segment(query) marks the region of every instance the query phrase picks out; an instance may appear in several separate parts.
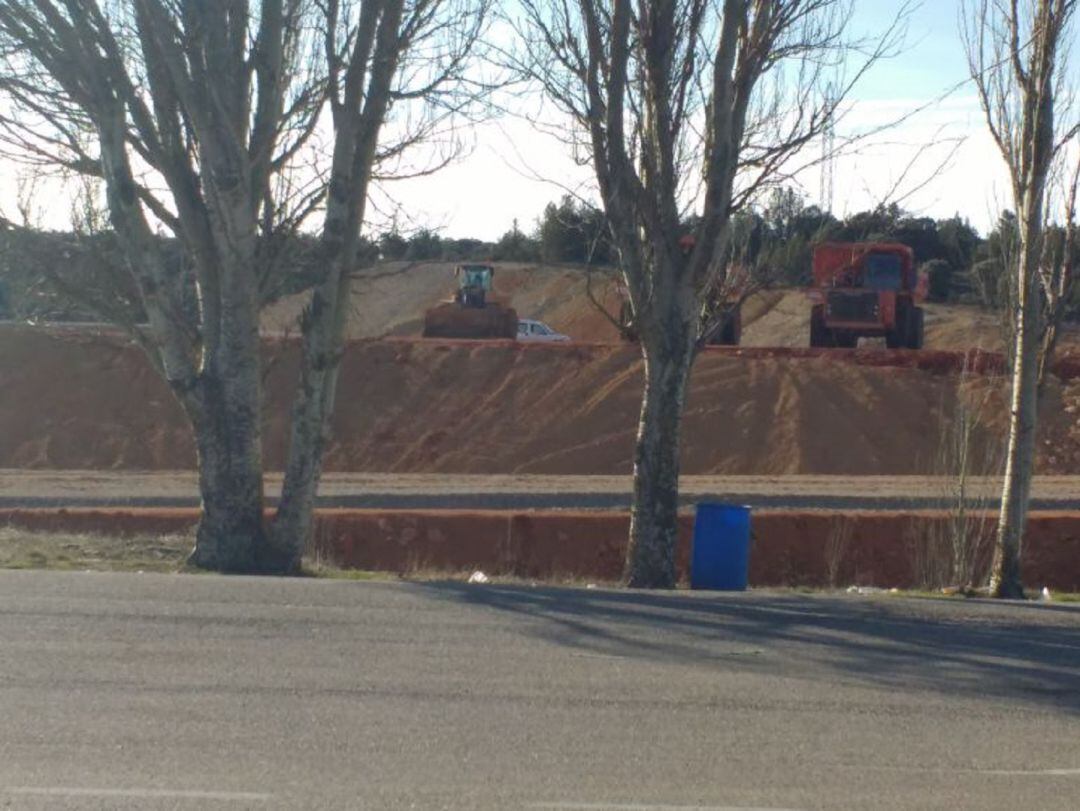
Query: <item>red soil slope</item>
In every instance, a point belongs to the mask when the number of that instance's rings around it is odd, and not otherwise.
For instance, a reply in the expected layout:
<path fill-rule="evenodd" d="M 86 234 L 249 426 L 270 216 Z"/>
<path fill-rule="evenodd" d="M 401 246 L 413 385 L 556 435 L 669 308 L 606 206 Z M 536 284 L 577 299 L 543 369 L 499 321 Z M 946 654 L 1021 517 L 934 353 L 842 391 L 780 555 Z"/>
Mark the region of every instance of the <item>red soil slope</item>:
<path fill-rule="evenodd" d="M 635 347 L 615 345 L 522 346 L 511 342 L 435 342 L 389 340 L 354 343 L 346 351 L 327 467 L 331 470 L 472 473 L 625 473 L 630 470 L 640 391 L 641 363 Z M 960 388 L 966 397 L 990 402 L 975 442 L 984 447 L 1000 432 L 1004 417 L 1001 380 L 986 376 L 962 385 L 949 370 L 957 357 L 940 353 L 798 352 L 742 350 L 707 352 L 697 361 L 687 409 L 683 472 L 738 474 L 901 474 L 935 472 L 934 460 Z M 105 335 L 5 327 L 0 330 L 0 467 L 175 469 L 194 465 L 192 443 L 182 412 L 137 349 Z M 1043 473 L 1080 473 L 1080 381 L 1054 379 L 1047 385 L 1038 466 Z M 267 347 L 265 445 L 268 467 L 281 468 L 296 365 L 295 346 L 279 342 Z"/>

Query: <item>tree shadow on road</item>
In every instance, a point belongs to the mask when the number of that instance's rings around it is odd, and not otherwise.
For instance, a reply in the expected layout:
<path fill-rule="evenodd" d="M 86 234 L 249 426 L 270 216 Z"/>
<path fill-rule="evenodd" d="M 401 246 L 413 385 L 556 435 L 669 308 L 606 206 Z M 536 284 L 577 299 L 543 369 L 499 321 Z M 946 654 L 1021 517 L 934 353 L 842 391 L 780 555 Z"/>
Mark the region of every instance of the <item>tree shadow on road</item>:
<path fill-rule="evenodd" d="M 1052 707 L 1072 713 L 1080 712 L 1080 609 L 1066 606 L 1014 605 L 891 597 L 872 598 L 756 593 L 725 595 L 629 592 L 452 583 L 427 583 L 416 586 L 435 597 L 508 613 L 521 620 L 521 630 L 557 645 L 595 654 L 827 681 L 843 680 L 875 687 L 930 690 L 948 695 L 988 697 Z"/>

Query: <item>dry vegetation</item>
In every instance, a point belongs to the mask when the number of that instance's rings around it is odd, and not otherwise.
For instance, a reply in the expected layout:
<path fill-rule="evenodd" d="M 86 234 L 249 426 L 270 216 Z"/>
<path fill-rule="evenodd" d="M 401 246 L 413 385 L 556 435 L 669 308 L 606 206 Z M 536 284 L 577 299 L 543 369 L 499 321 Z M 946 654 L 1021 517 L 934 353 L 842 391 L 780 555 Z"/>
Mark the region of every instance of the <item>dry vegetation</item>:
<path fill-rule="evenodd" d="M 192 535 L 139 535 L 127 537 L 99 534 L 56 532 L 32 532 L 12 527 L 0 527 L 0 568 L 15 569 L 46 569 L 80 571 L 176 572 L 182 568 L 193 544 Z"/>

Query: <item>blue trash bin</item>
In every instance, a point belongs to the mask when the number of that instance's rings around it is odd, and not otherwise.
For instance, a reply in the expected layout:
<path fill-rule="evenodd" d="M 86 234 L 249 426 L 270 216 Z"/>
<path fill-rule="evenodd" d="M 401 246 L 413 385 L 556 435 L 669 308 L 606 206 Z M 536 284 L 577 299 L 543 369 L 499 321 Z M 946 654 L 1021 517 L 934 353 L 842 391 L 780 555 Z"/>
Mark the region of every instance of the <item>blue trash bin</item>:
<path fill-rule="evenodd" d="M 697 505 L 693 538 L 690 574 L 691 588 L 696 589 L 739 591 L 747 589 L 750 542 L 750 507 L 717 503 L 703 503 Z"/>

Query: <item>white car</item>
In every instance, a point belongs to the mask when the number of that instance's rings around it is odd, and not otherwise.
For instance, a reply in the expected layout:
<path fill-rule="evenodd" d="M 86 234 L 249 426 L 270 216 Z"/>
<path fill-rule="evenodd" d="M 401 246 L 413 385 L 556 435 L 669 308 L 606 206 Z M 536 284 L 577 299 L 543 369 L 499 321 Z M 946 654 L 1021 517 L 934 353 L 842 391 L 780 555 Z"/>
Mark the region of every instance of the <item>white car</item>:
<path fill-rule="evenodd" d="M 569 336 L 555 332 L 547 325 L 539 321 L 528 319 L 519 319 L 518 325 L 517 340 L 524 341 L 565 342 L 570 340 Z"/>

